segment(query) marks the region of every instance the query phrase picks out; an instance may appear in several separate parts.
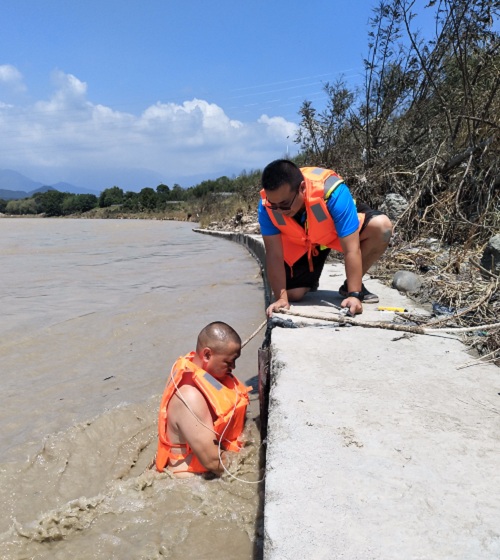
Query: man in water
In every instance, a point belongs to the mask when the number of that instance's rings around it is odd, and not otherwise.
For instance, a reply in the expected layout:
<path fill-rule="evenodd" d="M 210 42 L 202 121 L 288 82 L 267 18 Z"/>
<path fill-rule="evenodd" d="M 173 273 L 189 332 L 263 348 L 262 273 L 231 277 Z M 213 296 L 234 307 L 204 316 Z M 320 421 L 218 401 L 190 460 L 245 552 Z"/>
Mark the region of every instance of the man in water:
<path fill-rule="evenodd" d="M 361 203 L 356 206 L 347 185 L 334 171 L 316 167 L 298 168 L 292 161 L 281 159 L 272 162 L 263 170 L 261 198 L 258 211 L 259 222 L 266 252 L 267 275 L 276 300 L 267 309 L 268 316 L 280 308 L 290 308 L 290 302 L 301 300 L 308 291 L 316 291 L 326 258 L 331 249 L 344 252 L 346 279 L 338 291 L 344 298 L 341 305 L 349 310 L 352 315 L 362 313 L 362 302 L 375 303 L 379 301 L 378 296 L 369 292 L 362 283 L 362 277 L 386 250 L 392 234 L 392 224 L 386 215 Z"/>
<path fill-rule="evenodd" d="M 242 444 L 239 439 L 244 426 L 249 389 L 231 373 L 241 352 L 241 340 L 235 329 L 223 322 L 214 322 L 204 327 L 198 336 L 196 350 L 177 360 L 174 364 L 161 401 L 159 416 L 159 438 L 156 459 L 156 469 L 161 472 L 167 467 L 175 475 L 181 477 L 210 472 L 221 476 L 229 460 L 228 452 L 238 452 Z"/>

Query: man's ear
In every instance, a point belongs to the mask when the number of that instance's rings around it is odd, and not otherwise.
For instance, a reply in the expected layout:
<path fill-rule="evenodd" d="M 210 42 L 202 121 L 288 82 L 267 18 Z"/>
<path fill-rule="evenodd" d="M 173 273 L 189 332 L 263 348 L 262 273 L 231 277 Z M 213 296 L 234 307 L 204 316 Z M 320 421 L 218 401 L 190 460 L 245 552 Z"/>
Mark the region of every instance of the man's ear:
<path fill-rule="evenodd" d="M 212 356 L 212 350 L 208 347 L 204 347 L 202 351 L 202 358 L 204 362 L 208 362 Z"/>
<path fill-rule="evenodd" d="M 304 180 L 300 183 L 299 190 L 301 194 L 305 194 L 306 187 L 305 182 Z"/>

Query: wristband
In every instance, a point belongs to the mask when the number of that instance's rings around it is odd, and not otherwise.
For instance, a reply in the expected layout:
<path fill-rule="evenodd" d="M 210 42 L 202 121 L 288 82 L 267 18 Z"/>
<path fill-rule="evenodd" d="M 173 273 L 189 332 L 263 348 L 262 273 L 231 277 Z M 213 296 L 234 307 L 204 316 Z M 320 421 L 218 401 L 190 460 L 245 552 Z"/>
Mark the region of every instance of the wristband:
<path fill-rule="evenodd" d="M 363 302 L 364 298 L 363 294 L 362 292 L 358 292 L 354 291 L 348 293 L 348 297 L 353 297 L 357 298 L 360 302 Z"/>

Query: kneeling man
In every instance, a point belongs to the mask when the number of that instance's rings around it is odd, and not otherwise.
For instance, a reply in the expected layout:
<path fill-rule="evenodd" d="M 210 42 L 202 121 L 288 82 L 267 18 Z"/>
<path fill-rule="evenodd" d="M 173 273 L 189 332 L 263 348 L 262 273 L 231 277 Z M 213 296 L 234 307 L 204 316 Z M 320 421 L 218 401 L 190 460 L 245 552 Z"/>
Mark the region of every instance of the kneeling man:
<path fill-rule="evenodd" d="M 232 373 L 241 351 L 241 339 L 234 329 L 223 322 L 213 322 L 206 326 L 199 334 L 195 351 L 179 358 L 174 364 L 161 401 L 159 416 L 159 438 L 156 459 L 156 469 L 161 472 L 166 468 L 180 477 L 209 472 L 221 476 L 229 459 L 228 452 L 238 452 L 242 445 L 239 439 L 244 427 L 246 409 L 249 401 L 248 394 L 250 388 L 241 383 Z"/>

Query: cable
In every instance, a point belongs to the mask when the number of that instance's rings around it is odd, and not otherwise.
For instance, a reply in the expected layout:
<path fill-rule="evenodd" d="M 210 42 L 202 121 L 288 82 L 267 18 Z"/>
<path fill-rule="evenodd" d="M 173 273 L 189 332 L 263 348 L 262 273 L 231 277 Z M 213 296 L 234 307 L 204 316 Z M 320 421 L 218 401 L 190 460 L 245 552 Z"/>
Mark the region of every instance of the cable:
<path fill-rule="evenodd" d="M 226 473 L 232 478 L 240 482 L 248 484 L 258 484 L 262 482 L 265 478 L 265 472 L 260 480 L 256 481 L 248 481 L 240 478 L 234 475 L 227 469 L 222 460 L 221 441 L 225 432 L 229 426 L 230 423 L 234 415 L 238 401 L 238 397 L 240 394 L 237 387 L 235 382 L 235 386 L 234 388 L 237 395 L 231 416 L 228 422 L 221 435 L 221 438 L 218 443 L 218 454 L 220 463 Z M 259 449 L 262 445 L 262 442 L 259 446 Z"/>

